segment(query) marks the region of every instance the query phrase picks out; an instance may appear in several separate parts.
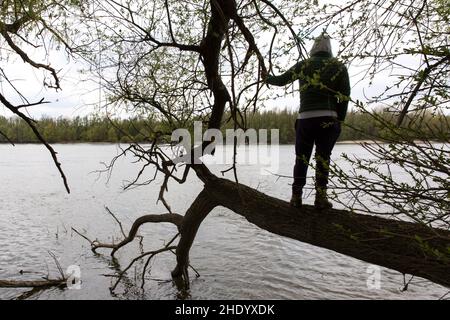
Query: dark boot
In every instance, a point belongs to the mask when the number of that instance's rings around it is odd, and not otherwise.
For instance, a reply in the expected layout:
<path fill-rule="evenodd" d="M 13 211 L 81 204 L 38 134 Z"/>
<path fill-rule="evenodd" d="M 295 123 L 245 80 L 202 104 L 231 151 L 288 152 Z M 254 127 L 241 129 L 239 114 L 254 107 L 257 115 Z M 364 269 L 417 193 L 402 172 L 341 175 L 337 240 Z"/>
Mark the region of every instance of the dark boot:
<path fill-rule="evenodd" d="M 292 193 L 292 196 L 290 201 L 290 205 L 293 207 L 297 208 L 301 208 L 302 204 L 302 193 Z"/>
<path fill-rule="evenodd" d="M 314 205 L 317 209 L 330 209 L 333 207 L 332 203 L 328 200 L 327 196 L 326 189 L 319 189 L 317 190 L 316 191 L 316 195 Z"/>

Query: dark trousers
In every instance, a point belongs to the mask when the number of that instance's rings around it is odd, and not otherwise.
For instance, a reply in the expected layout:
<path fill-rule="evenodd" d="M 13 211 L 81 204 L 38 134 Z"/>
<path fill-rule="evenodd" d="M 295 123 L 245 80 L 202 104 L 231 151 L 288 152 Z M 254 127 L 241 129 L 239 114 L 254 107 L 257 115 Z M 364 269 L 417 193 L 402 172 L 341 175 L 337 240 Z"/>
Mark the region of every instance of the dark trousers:
<path fill-rule="evenodd" d="M 319 118 L 301 119 L 296 120 L 295 128 L 296 130 L 296 146 L 295 144 L 296 159 L 294 169 L 294 174 L 293 193 L 297 194 L 301 194 L 303 188 L 306 183 L 307 172 L 314 144 L 316 147 L 316 190 L 325 190 L 328 183 L 329 167 L 332 150 L 341 132 L 341 126 L 339 121 L 331 117 L 317 117 Z"/>

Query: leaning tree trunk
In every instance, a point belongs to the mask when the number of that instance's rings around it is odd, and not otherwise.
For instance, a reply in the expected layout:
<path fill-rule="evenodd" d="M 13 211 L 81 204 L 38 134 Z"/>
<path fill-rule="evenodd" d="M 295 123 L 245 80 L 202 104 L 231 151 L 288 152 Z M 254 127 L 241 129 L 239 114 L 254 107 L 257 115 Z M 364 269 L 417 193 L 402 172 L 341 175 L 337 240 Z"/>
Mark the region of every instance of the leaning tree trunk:
<path fill-rule="evenodd" d="M 383 218 L 376 216 L 356 214 L 349 211 L 333 209 L 320 211 L 311 206 L 304 205 L 301 210 L 291 207 L 287 202 L 269 196 L 247 186 L 211 175 L 201 177 L 206 186 L 186 215 L 181 226 L 181 237 L 177 252 L 177 266 L 173 272 L 174 279 L 187 276 L 183 272 L 187 271 L 189 250 L 201 223 L 209 212 L 216 206 L 223 206 L 246 218 L 250 222 L 269 232 L 331 250 L 351 257 L 409 274 L 425 278 L 439 284 L 450 287 L 450 262 L 449 258 L 450 232 L 445 230 L 437 229 L 414 223 Z M 189 280 L 185 278 L 184 284 Z"/>

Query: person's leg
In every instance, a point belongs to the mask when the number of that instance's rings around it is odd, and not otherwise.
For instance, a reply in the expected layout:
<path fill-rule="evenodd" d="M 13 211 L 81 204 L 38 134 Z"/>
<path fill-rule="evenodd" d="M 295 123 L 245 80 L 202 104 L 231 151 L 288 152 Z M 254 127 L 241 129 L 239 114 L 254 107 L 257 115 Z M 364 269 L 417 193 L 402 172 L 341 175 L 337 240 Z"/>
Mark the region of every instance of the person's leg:
<path fill-rule="evenodd" d="M 326 194 L 329 176 L 329 168 L 331 155 L 332 151 L 341 131 L 340 122 L 329 118 L 323 118 L 319 124 L 318 133 L 315 141 L 316 147 L 316 152 L 315 156 L 316 160 L 316 199 L 315 203 L 317 207 L 325 208 L 329 208 L 332 206 L 330 202 L 328 202 Z"/>
<path fill-rule="evenodd" d="M 306 183 L 306 179 L 309 162 L 314 144 L 314 133 L 315 131 L 310 120 L 308 119 L 301 120 L 296 120 L 296 140 L 295 149 L 296 157 L 294 169 L 293 171 L 294 181 L 292 188 L 293 199 L 296 198 L 297 202 L 301 202 L 302 189 Z"/>

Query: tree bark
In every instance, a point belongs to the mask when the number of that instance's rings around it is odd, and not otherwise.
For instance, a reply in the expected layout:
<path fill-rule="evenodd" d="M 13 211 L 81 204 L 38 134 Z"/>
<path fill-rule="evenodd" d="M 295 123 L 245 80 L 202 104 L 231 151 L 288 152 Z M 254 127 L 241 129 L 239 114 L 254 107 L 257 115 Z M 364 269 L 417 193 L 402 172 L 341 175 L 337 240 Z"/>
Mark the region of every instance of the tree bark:
<path fill-rule="evenodd" d="M 172 272 L 172 276 L 179 287 L 189 288 L 188 268 L 189 264 L 189 252 L 201 223 L 207 216 L 217 205 L 209 196 L 205 189 L 198 196 L 187 211 L 184 217 L 180 232 L 181 237 L 176 250 L 177 262 L 177 266 Z"/>
<path fill-rule="evenodd" d="M 187 269 L 189 251 L 201 222 L 215 206 L 223 206 L 244 217 L 251 223 L 269 232 L 327 249 L 370 263 L 427 279 L 443 286 L 450 287 L 450 231 L 433 228 L 423 225 L 368 215 L 356 214 L 349 211 L 333 209 L 320 211 L 311 206 L 305 205 L 300 209 L 293 208 L 287 202 L 269 196 L 247 186 L 202 172 L 200 177 L 205 184 L 205 188 L 186 214 L 183 222 L 180 243 L 177 252 L 177 266 L 173 272 L 173 276 L 182 276 L 180 272 Z"/>
<path fill-rule="evenodd" d="M 210 180 L 204 188 L 212 200 L 242 216 L 255 225 L 272 233 L 321 247 L 371 263 L 399 271 L 405 274 L 410 274 L 425 278 L 442 285 L 450 287 L 450 232 L 445 230 L 431 228 L 420 224 L 383 218 L 376 216 L 357 214 L 348 211 L 332 209 L 322 212 L 311 206 L 303 206 L 301 210 L 293 208 L 286 202 L 269 196 L 247 186 L 223 179 L 218 178 Z"/>

